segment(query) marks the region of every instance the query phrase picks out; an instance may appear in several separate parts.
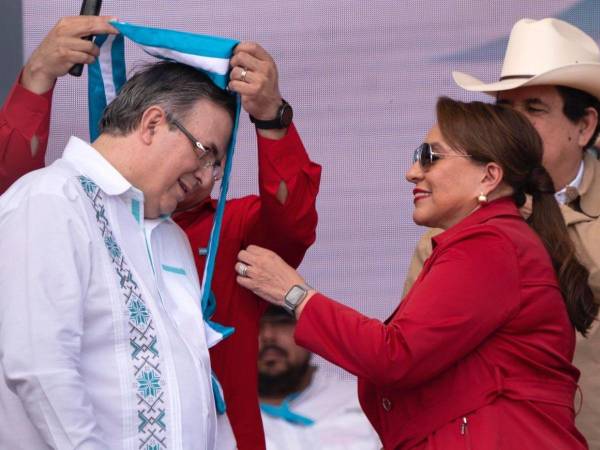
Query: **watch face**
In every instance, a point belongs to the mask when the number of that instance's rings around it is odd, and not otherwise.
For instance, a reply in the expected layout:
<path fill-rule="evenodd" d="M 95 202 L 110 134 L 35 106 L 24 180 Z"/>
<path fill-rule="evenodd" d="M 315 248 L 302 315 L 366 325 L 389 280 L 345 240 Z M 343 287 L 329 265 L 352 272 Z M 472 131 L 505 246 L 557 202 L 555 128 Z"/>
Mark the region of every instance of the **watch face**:
<path fill-rule="evenodd" d="M 290 303 L 295 304 L 302 298 L 306 291 L 302 288 L 300 286 L 294 285 L 290 290 L 286 296 L 286 300 Z"/>
<path fill-rule="evenodd" d="M 285 127 L 290 127 L 288 126 L 292 123 L 293 115 L 293 110 L 292 108 L 289 104 L 285 103 L 281 106 L 280 120 L 281 124 Z"/>
<path fill-rule="evenodd" d="M 288 292 L 285 297 L 285 305 L 291 310 L 295 309 L 298 304 L 307 294 L 307 290 L 298 285 L 294 285 Z"/>

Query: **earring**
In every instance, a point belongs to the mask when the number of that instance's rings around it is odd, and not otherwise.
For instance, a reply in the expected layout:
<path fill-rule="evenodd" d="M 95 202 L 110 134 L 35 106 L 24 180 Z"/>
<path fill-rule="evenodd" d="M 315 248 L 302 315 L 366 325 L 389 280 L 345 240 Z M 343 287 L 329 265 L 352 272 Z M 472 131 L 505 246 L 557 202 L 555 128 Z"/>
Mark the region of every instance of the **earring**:
<path fill-rule="evenodd" d="M 477 199 L 479 203 L 479 204 L 483 205 L 487 203 L 488 201 L 488 199 L 486 195 L 482 192 L 481 192 Z"/>

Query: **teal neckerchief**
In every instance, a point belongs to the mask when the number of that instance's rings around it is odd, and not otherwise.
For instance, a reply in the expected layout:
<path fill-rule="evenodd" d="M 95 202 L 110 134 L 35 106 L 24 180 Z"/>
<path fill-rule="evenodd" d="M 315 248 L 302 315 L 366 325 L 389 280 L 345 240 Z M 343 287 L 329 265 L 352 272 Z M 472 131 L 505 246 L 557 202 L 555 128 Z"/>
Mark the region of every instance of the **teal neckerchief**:
<path fill-rule="evenodd" d="M 311 426 L 315 424 L 314 420 L 290 410 L 290 402 L 299 396 L 301 393 L 295 393 L 285 397 L 281 404 L 277 406 L 260 402 L 260 409 L 265 413 L 273 417 L 280 418 L 290 423 L 303 426 Z"/>

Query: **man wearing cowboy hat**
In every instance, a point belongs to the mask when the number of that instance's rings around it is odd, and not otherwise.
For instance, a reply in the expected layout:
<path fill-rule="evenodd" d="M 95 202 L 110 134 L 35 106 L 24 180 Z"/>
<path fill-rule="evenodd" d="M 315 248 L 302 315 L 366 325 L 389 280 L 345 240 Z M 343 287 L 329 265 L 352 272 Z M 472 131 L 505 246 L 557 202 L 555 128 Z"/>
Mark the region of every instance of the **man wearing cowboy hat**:
<path fill-rule="evenodd" d="M 557 19 L 548 18 L 538 21 L 524 18 L 516 23 L 511 32 L 499 81 L 487 84 L 461 72 L 453 72 L 454 81 L 466 90 L 486 93 L 495 96 L 497 102 L 511 106 L 525 115 L 539 132 L 544 144 L 544 165 L 553 179 L 559 204 L 570 236 L 575 244 L 578 258 L 589 271 L 589 283 L 596 300 L 600 303 L 600 163 L 597 152 L 591 148 L 597 139 L 600 128 L 600 49 L 593 39 L 575 26 Z M 590 330 L 587 338 L 578 335 L 574 358 L 574 362 L 581 372 L 580 385 L 582 396 L 581 405 L 575 405 L 575 410 L 581 409 L 577 417 L 577 425 L 588 441 L 591 449 L 600 450 L 600 336 L 600 325 L 597 321 Z M 420 240 L 413 256 L 405 285 L 405 294 L 410 289 L 431 249 L 431 237 L 442 230 L 429 230 Z"/>

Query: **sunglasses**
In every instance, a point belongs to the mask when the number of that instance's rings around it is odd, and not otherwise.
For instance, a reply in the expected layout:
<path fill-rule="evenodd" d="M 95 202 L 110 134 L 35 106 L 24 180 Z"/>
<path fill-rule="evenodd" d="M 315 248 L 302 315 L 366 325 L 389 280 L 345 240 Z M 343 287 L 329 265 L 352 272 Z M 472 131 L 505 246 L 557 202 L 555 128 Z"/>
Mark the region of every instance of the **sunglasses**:
<path fill-rule="evenodd" d="M 471 157 L 471 155 L 465 154 L 443 154 L 435 152 L 432 148 L 431 144 L 427 143 L 423 143 L 415 149 L 413 156 L 413 163 L 418 162 L 422 169 L 426 169 L 430 167 L 437 161 L 444 158 L 451 157 Z"/>
<path fill-rule="evenodd" d="M 170 122 L 182 132 L 188 139 L 192 143 L 194 152 L 198 158 L 202 163 L 202 167 L 206 169 L 211 167 L 212 173 L 212 178 L 216 181 L 223 177 L 223 171 L 222 162 L 216 158 L 216 151 L 212 149 L 208 149 L 195 138 L 177 119 L 171 118 Z"/>

